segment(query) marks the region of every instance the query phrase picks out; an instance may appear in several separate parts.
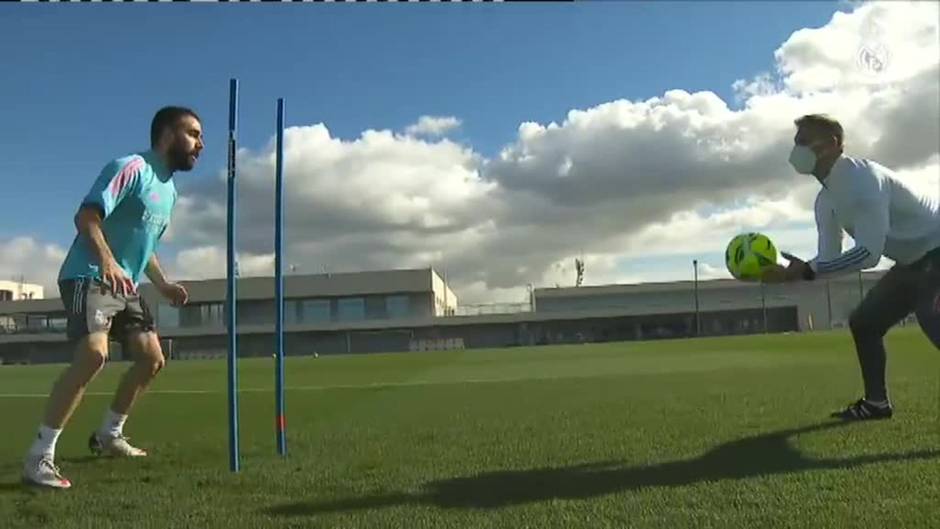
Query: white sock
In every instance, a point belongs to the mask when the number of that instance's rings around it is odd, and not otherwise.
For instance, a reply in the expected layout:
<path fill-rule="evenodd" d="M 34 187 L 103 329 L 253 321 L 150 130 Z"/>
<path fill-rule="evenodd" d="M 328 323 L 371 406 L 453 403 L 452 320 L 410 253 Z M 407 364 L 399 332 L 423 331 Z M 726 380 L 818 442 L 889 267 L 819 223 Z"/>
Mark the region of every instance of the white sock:
<path fill-rule="evenodd" d="M 887 407 L 888 403 L 888 402 L 887 398 L 886 400 L 876 401 L 869 399 L 866 398 L 866 402 L 876 407 L 881 408 Z"/>
<path fill-rule="evenodd" d="M 98 433 L 102 436 L 113 437 L 118 437 L 122 435 L 123 430 L 123 426 L 128 416 L 123 414 L 118 414 L 109 409 L 108 409 Z"/>
<path fill-rule="evenodd" d="M 55 450 L 57 441 L 63 429 L 55 429 L 49 428 L 44 425 L 39 426 L 37 437 L 32 444 L 29 451 L 30 455 L 39 456 L 47 456 L 54 459 Z"/>

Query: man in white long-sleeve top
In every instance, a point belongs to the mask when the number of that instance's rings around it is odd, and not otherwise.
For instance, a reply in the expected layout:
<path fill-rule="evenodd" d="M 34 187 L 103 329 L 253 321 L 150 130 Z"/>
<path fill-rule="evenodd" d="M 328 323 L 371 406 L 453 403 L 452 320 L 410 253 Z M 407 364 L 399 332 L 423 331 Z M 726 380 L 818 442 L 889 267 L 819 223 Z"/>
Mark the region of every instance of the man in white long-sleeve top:
<path fill-rule="evenodd" d="M 892 416 L 893 408 L 888 395 L 885 372 L 886 356 L 883 339 L 889 329 L 914 312 L 922 330 L 936 347 L 940 348 L 940 214 L 936 201 L 916 192 L 899 180 L 891 170 L 873 161 L 843 155 L 843 127 L 835 120 L 825 115 L 811 114 L 795 120 L 797 131 L 789 161 L 798 173 L 814 175 L 822 185 L 815 204 L 815 216 L 819 236 L 817 257 L 807 262 L 788 254 L 782 254 L 789 262 L 787 268 L 776 264 L 764 271 L 763 282 L 778 282 L 825 279 L 874 267 L 884 255 L 896 263 L 867 294 L 851 315 L 849 321 L 864 381 L 865 396 L 843 410 L 832 413 L 833 417 L 849 420 L 885 419 Z M 843 230 L 855 240 L 854 246 L 845 252 L 841 252 Z"/>

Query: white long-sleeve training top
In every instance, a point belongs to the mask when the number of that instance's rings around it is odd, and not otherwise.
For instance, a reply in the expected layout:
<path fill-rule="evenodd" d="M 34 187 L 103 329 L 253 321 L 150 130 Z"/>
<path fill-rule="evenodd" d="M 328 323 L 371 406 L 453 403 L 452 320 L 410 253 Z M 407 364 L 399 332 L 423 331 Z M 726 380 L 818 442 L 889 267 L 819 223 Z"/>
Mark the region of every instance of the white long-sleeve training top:
<path fill-rule="evenodd" d="M 825 278 L 858 271 L 876 266 L 882 255 L 902 264 L 913 263 L 940 245 L 940 211 L 936 200 L 915 191 L 898 179 L 890 169 L 870 160 L 841 156 L 834 164 L 816 199 L 815 212 L 818 234 L 818 255 L 808 263 L 820 278 Z M 842 253 L 843 230 L 855 240 L 854 247 Z"/>

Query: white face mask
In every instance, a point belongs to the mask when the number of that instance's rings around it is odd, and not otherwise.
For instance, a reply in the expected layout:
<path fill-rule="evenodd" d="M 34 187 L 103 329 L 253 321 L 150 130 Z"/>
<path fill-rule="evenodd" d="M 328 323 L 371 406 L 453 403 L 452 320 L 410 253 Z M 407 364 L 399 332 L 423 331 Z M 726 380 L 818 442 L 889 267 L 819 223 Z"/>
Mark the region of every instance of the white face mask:
<path fill-rule="evenodd" d="M 816 154 L 808 146 L 802 145 L 795 145 L 793 148 L 789 157 L 789 162 L 798 173 L 803 174 L 811 174 L 815 167 L 817 160 Z"/>

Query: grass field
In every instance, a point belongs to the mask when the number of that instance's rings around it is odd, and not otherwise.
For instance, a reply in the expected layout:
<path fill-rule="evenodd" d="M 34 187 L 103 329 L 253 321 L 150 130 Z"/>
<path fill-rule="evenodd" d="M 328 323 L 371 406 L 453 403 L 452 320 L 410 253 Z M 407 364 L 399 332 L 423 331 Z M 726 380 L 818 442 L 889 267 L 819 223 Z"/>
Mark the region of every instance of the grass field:
<path fill-rule="evenodd" d="M 889 336 L 889 377 L 897 415 L 889 422 L 837 425 L 826 414 L 859 396 L 860 382 L 850 337 L 844 332 L 500 350 L 287 359 L 288 459 L 275 455 L 273 359 L 253 360 L 240 363 L 243 472 L 234 476 L 227 469 L 225 362 L 171 362 L 126 425 L 128 436 L 152 453 L 146 461 L 100 460 L 87 455 L 85 438 L 98 423 L 123 365 L 108 365 L 59 442 L 59 464 L 76 486 L 65 492 L 37 491 L 19 485 L 21 458 L 35 431 L 46 391 L 62 366 L 0 367 L 0 527 L 158 527 L 527 528 L 572 527 L 755 528 L 940 527 L 940 354 L 914 329 L 898 329 Z"/>

